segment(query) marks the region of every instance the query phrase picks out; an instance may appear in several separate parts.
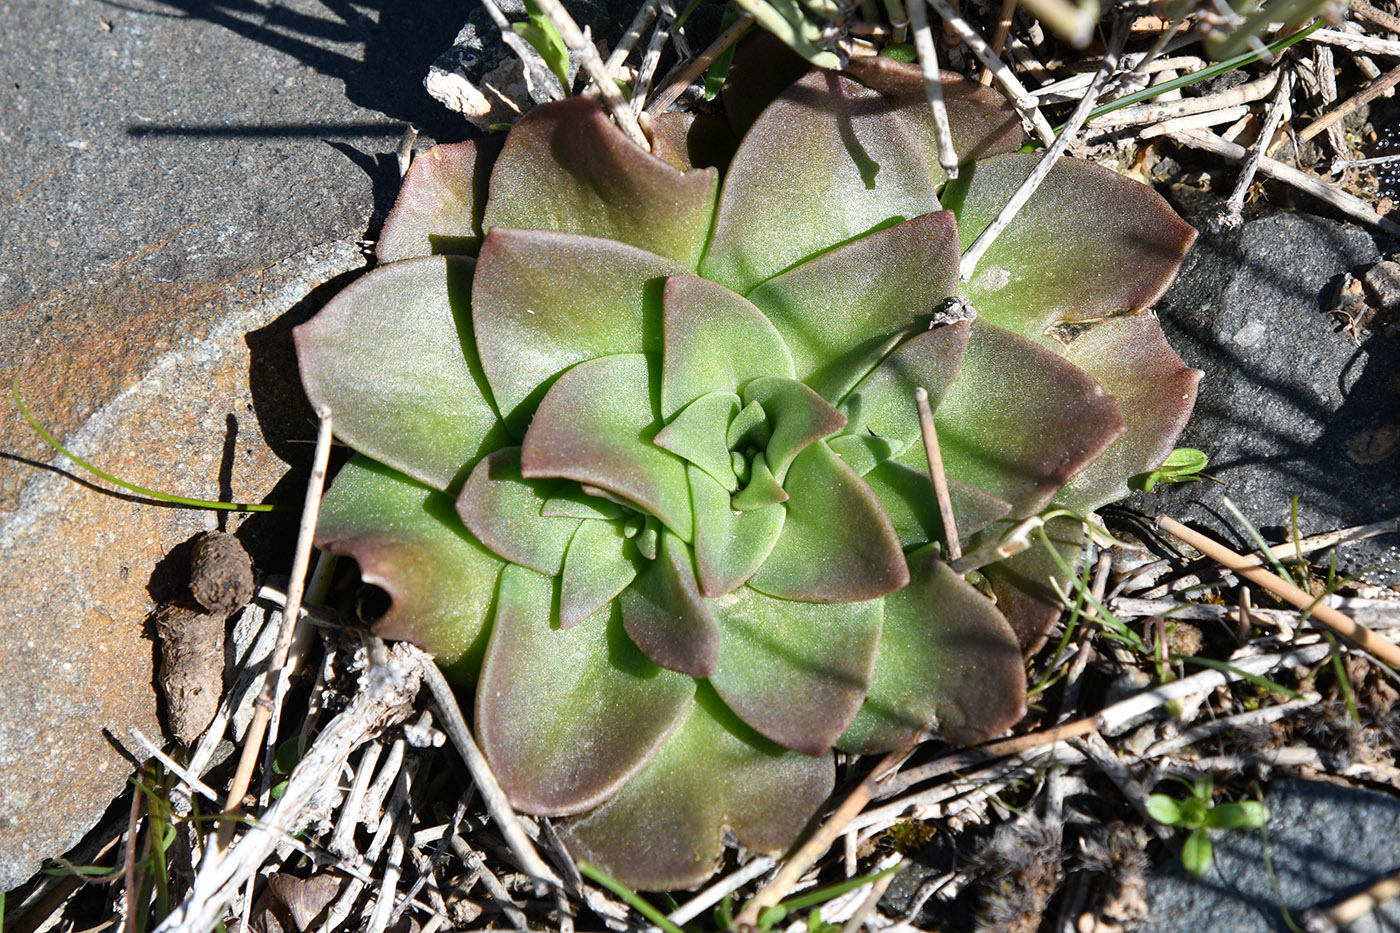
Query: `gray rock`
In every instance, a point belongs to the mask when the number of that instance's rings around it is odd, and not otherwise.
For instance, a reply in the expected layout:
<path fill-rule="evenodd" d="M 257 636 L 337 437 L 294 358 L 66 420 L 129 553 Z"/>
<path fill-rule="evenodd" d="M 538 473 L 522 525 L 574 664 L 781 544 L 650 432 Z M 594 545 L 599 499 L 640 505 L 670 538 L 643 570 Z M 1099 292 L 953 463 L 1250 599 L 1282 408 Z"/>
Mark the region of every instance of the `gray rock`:
<path fill-rule="evenodd" d="M 1180 442 L 1210 454 L 1208 472 L 1226 483 L 1159 484 L 1153 495 L 1139 498 L 1140 507 L 1211 527 L 1239 547 L 1252 546 L 1221 504 L 1222 491 L 1275 542 L 1287 539 L 1292 497 L 1298 496 L 1298 523 L 1304 534 L 1400 517 L 1400 346 L 1377 327 L 1356 342 L 1328 312 L 1342 274 L 1371 268 L 1381 257 L 1377 245 L 1363 229 L 1318 217 L 1272 210 L 1228 232 L 1203 232 L 1175 286 L 1156 307 L 1172 345 L 1188 363 L 1205 371 L 1196 411 Z M 1369 570 L 1368 581 L 1400 583 L 1400 536 L 1388 535 L 1344 550 L 1346 572 Z"/>
<path fill-rule="evenodd" d="M 1395 833 L 1400 820 L 1400 796 L 1326 783 L 1288 779 L 1274 783 L 1264 799 L 1271 813 L 1267 826 L 1267 853 L 1279 888 L 1276 892 L 1268 873 L 1263 839 L 1257 831 L 1213 832 L 1214 862 L 1205 876 L 1195 880 L 1174 864 L 1149 883 L 1151 911 L 1145 928 L 1161 933 L 1288 931 L 1281 908 L 1286 906 L 1296 923 L 1308 907 L 1327 906 L 1378 881 L 1396 870 Z M 1400 900 L 1389 900 L 1374 913 L 1348 926 L 1350 933 L 1395 930 L 1400 923 Z"/>

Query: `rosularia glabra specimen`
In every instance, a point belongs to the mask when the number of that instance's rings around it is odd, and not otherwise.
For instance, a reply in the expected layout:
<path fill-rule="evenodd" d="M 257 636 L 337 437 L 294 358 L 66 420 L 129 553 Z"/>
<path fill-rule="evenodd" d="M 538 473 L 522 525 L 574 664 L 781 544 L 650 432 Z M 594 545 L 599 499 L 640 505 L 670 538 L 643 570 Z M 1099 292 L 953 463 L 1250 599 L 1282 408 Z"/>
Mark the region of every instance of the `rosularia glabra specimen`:
<path fill-rule="evenodd" d="M 833 749 L 868 754 L 901 746 L 927 728 L 962 743 L 1001 733 L 1024 714 L 1024 661 L 1056 614 L 1045 548 L 982 565 L 971 580 L 950 567 L 917 419 L 915 386 L 930 393 L 962 547 L 984 556 L 1013 523 L 1057 505 L 1082 514 L 1127 492 L 1123 481 L 1164 459 L 1193 404 L 1197 377 L 1169 348 L 1149 307 L 1169 284 L 1195 234 L 1151 189 L 1089 163 L 1063 162 L 961 286 L 957 260 L 1033 167 L 1015 115 L 992 93 L 956 78 L 944 86 L 963 169 L 951 184 L 938 166 L 920 74 L 909 65 L 867 58 L 843 73 L 811 71 L 761 107 L 732 95 L 728 123 L 673 114 L 656 121 L 651 154 L 632 144 L 586 96 L 535 108 L 503 142 L 440 146 L 415 161 L 377 247 L 379 263 L 295 333 L 307 394 L 333 411 L 338 437 L 356 451 L 324 498 L 318 545 L 357 560 L 362 576 L 392 598 L 375 631 L 423 645 L 474 695 L 477 736 L 515 808 L 554 818 L 567 847 L 641 889 L 693 886 L 715 869 L 726 827 L 747 847 L 775 852 L 789 845 L 834 788 Z M 1049 526 L 1072 561 L 1080 526 L 1062 518 Z"/>

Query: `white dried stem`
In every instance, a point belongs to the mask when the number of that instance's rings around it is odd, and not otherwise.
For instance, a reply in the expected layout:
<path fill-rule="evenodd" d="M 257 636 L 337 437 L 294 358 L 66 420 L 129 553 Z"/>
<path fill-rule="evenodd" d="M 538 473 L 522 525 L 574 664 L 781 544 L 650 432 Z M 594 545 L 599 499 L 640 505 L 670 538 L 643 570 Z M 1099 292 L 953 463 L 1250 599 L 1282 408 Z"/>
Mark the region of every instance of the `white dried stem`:
<path fill-rule="evenodd" d="M 455 830 L 450 839 L 452 849 L 468 868 L 477 874 L 490 895 L 507 918 L 513 928 L 524 933 L 529 933 L 529 925 L 525 916 L 500 880 L 486 864 L 481 854 L 472 848 Z"/>
<path fill-rule="evenodd" d="M 721 54 L 738 40 L 755 22 L 753 15 L 744 11 L 704 50 L 695 58 L 677 65 L 661 82 L 663 88 L 646 108 L 645 113 L 653 117 L 666 111 L 671 105 Z"/>
<path fill-rule="evenodd" d="M 368 789 L 358 810 L 358 821 L 368 828 L 374 828 L 380 824 L 386 799 L 393 788 L 403 766 L 406 748 L 406 741 L 399 735 L 391 745 L 389 751 L 374 780 Z"/>
<path fill-rule="evenodd" d="M 1245 727 L 1273 723 L 1309 707 L 1320 700 L 1320 694 L 1309 694 L 1300 699 L 1287 701 L 1258 709 L 1244 711 L 1201 724 L 1185 731 L 1174 737 L 1161 739 L 1147 748 L 1142 757 L 1146 759 L 1158 758 L 1192 746 L 1216 735 Z"/>
<path fill-rule="evenodd" d="M 461 754 L 492 817 L 522 869 L 538 883 L 561 884 L 557 876 L 541 859 L 523 828 L 518 817 L 468 728 L 449 684 L 427 655 L 423 655 L 424 678 L 432 693 L 439 712 L 440 723 Z"/>
<path fill-rule="evenodd" d="M 638 11 L 629 27 L 610 54 L 605 64 L 605 69 L 614 78 L 643 33 L 656 17 L 659 9 L 660 0 L 646 0 Z"/>
<path fill-rule="evenodd" d="M 1235 188 L 1223 207 L 1223 220 L 1229 226 L 1236 226 L 1241 222 L 1244 201 L 1259 166 L 1259 162 L 1271 145 L 1285 112 L 1288 108 L 1292 85 L 1290 73 L 1284 69 L 1278 79 L 1278 85 L 1268 109 L 1266 118 L 1260 135 L 1240 171 Z"/>
<path fill-rule="evenodd" d="M 1139 131 L 1138 139 L 1150 139 L 1186 130 L 1206 128 L 1231 123 L 1251 112 L 1247 104 L 1225 109 L 1167 120 L 1153 124 Z"/>
<path fill-rule="evenodd" d="M 349 859 L 357 853 L 354 837 L 355 830 L 360 821 L 364 798 L 383 748 L 382 742 L 371 742 L 365 746 L 355 771 L 350 793 L 341 810 L 339 820 L 327 845 L 327 850 L 337 858 Z"/>
<path fill-rule="evenodd" d="M 922 439 L 931 481 L 944 531 L 944 537 L 947 547 L 946 560 L 957 561 L 962 557 L 962 551 L 935 424 L 927 390 L 920 385 L 914 391 Z"/>
<path fill-rule="evenodd" d="M 204 859 L 187 895 L 159 926 L 157 933 L 203 933 L 212 929 L 227 907 L 233 903 L 240 888 L 254 876 L 283 839 L 301 831 L 310 822 L 313 799 L 338 777 L 353 750 L 409 717 L 420 682 L 421 666 L 396 646 L 387 665 L 370 669 L 350 705 L 328 723 L 288 778 L 282 797 L 257 821 L 251 823 L 223 860 Z"/>
<path fill-rule="evenodd" d="M 150 755 L 155 758 L 169 771 L 177 776 L 187 788 L 217 803 L 219 794 L 204 783 L 194 774 L 174 760 L 136 728 L 129 729 L 131 737 Z"/>
<path fill-rule="evenodd" d="M 1078 101 L 1093 79 L 1095 71 L 1085 71 L 1046 85 L 1030 93 L 1042 104 Z M 1170 80 L 1182 73 L 1192 73 L 1207 66 L 1205 60 L 1195 56 L 1177 56 L 1170 58 L 1157 60 L 1144 67 L 1145 74 L 1151 75 L 1171 72 L 1162 80 Z M 1108 115 L 1095 120 L 1096 125 Z M 1130 61 L 1130 56 L 1124 56 L 1125 63 Z M 1161 100 L 1165 93 L 1156 99 Z"/>
<path fill-rule="evenodd" d="M 394 910 L 398 885 L 402 872 L 402 861 L 407 847 L 411 842 L 411 818 L 401 818 L 396 821 L 374 906 L 365 929 L 366 933 L 382 933 L 388 926 L 390 917 Z"/>
<path fill-rule="evenodd" d="M 757 856 L 743 866 L 712 884 L 667 916 L 675 925 L 682 926 L 711 908 L 725 897 L 757 878 L 774 866 L 775 860 L 767 856 Z"/>
<path fill-rule="evenodd" d="M 1353 96 L 1341 105 L 1319 118 L 1299 133 L 1300 142 L 1308 140 L 1325 130 L 1330 130 L 1337 126 L 1341 120 L 1376 98 L 1400 82 L 1400 65 L 1376 80 L 1364 90 Z"/>
<path fill-rule="evenodd" d="M 1005 46 L 1013 20 L 1018 0 L 1002 0 L 998 14 L 997 25 L 990 43 L 990 51 L 999 58 L 1001 53 Z M 988 86 L 992 83 L 993 75 L 989 69 L 984 68 L 979 80 L 982 85 Z"/>
<path fill-rule="evenodd" d="M 363 890 L 367 887 L 367 879 L 373 877 L 375 864 L 401 822 L 411 822 L 411 813 L 405 815 L 404 811 L 408 808 L 412 779 L 416 769 L 416 762 L 411 762 L 397 773 L 393 794 L 360 863 L 361 876 L 352 878 L 327 912 L 326 929 L 335 929 L 345 922 Z"/>
<path fill-rule="evenodd" d="M 1330 205 L 1356 219 L 1393 235 L 1400 235 L 1400 224 L 1378 214 L 1372 207 L 1356 197 L 1341 191 L 1323 180 L 1265 156 L 1260 159 L 1258 171 L 1266 176 L 1290 185 Z M 1204 130 L 1188 130 L 1171 134 L 1172 139 L 1182 144 L 1218 155 L 1232 161 L 1243 162 L 1249 155 L 1244 147 L 1227 141 Z"/>
<path fill-rule="evenodd" d="M 1324 45 L 1317 45 L 1314 50 L 1314 65 L 1320 84 L 1320 98 L 1324 106 L 1331 107 L 1338 99 L 1334 57 L 1331 47 Z M 1349 154 L 1344 133 L 1340 125 L 1334 123 L 1326 128 L 1327 137 L 1335 155 L 1345 159 Z"/>
<path fill-rule="evenodd" d="M 993 220 L 961 257 L 959 272 L 961 281 L 969 282 L 980 259 L 1030 199 L 1067 149 L 1091 112 L 1108 77 L 1117 66 L 1118 58 L 1128 33 L 1128 17 L 1120 17 L 1101 65 L 1084 97 L 1076 107 L 1059 137 L 1055 138 L 1029 175 Z M 945 0 L 931 0 L 937 4 Z"/>
<path fill-rule="evenodd" d="M 1217 93 L 1205 96 L 1166 102 L 1152 102 L 1129 106 L 1095 118 L 1092 125 L 1096 129 L 1160 122 L 1185 116 L 1212 112 L 1261 100 L 1274 93 L 1278 85 L 1278 75 L 1270 76 Z"/>
<path fill-rule="evenodd" d="M 958 158 L 954 149 L 951 130 L 944 100 L 935 44 L 927 17 L 927 9 L 920 0 L 912 0 L 908 10 L 909 18 L 926 96 L 932 113 L 934 133 L 939 163 L 950 179 L 958 178 Z"/>
<path fill-rule="evenodd" d="M 644 54 L 633 89 L 630 105 L 634 112 L 640 112 L 648 94 L 663 49 L 678 15 L 672 0 L 659 0 L 661 14 Z"/>
<path fill-rule="evenodd" d="M 986 41 L 952 6 L 947 0 L 927 0 L 943 19 L 946 24 L 950 25 L 984 65 L 993 73 L 994 79 L 1015 109 L 1034 129 L 1038 137 L 1047 145 L 1053 144 L 1055 136 L 1054 131 L 1014 72 L 994 54 Z"/>
<path fill-rule="evenodd" d="M 1400 57 L 1400 41 L 1384 39 L 1327 29 L 1319 29 L 1309 35 L 1309 40 L 1328 44 L 1367 54 L 1393 58 Z"/>
<path fill-rule="evenodd" d="M 515 31 L 494 0 L 481 0 L 482 6 L 496 27 L 505 45 L 512 50 L 521 61 L 525 69 L 528 83 L 543 89 L 550 100 L 560 100 L 564 98 L 568 89 L 562 87 L 558 78 L 539 53 Z"/>
<path fill-rule="evenodd" d="M 631 109 L 598 53 L 596 47 L 588 39 L 571 16 L 558 0 L 536 0 L 538 8 L 557 28 L 567 47 L 578 55 L 582 67 L 596 88 L 605 105 L 624 133 L 646 151 L 650 151 L 650 145 L 642 131 L 635 112 Z"/>

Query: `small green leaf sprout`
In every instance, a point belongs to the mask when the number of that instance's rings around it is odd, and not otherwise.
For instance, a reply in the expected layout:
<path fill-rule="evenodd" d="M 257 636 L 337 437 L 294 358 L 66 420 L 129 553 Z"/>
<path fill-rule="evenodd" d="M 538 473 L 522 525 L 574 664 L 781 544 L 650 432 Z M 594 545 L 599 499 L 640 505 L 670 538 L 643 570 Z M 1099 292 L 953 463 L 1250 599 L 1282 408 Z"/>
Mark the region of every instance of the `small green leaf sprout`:
<path fill-rule="evenodd" d="M 1183 799 L 1177 799 L 1167 794 L 1155 793 L 1149 796 L 1146 808 L 1149 816 L 1161 823 L 1190 830 L 1182 850 L 1182 865 L 1191 876 L 1200 877 L 1210 868 L 1213 852 L 1208 830 L 1257 829 L 1264 826 L 1269 816 L 1267 808 L 1260 801 L 1213 803 L 1213 780 L 1208 776 L 1191 782 L 1181 779 L 1190 789 L 1190 795 Z"/>
<path fill-rule="evenodd" d="M 568 71 L 569 62 L 567 48 L 558 29 L 550 19 L 546 17 L 532 0 L 524 0 L 529 21 L 511 24 L 512 29 L 533 47 L 541 56 L 556 76 L 567 93 L 570 83 Z"/>
<path fill-rule="evenodd" d="M 1181 482 L 1194 482 L 1204 478 L 1219 482 L 1219 480 L 1201 472 L 1208 465 L 1209 459 L 1205 453 L 1199 450 L 1184 447 L 1174 449 L 1159 467 L 1153 470 L 1133 476 L 1129 480 L 1129 486 L 1137 491 L 1150 492 L 1158 482 L 1176 483 Z"/>

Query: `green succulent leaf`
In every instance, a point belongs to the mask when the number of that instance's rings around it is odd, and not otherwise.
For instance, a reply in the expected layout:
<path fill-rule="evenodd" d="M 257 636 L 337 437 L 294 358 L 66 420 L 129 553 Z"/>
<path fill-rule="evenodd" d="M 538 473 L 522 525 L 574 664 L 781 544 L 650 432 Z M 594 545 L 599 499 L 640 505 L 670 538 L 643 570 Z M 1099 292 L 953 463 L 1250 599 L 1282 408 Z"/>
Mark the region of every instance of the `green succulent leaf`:
<path fill-rule="evenodd" d="M 814 256 L 758 285 L 747 297 L 768 316 L 792 352 L 797 377 L 830 401 L 841 397 L 901 339 L 904 331 L 929 315 L 941 301 L 955 293 L 960 252 L 954 215 L 946 211 L 934 211 L 868 234 Z"/>
<path fill-rule="evenodd" d="M 661 414 L 668 419 L 697 398 L 715 392 L 733 392 L 757 377 L 792 376 L 794 365 L 781 336 L 761 311 L 739 295 L 715 283 L 693 276 L 674 276 L 666 281 L 663 300 L 663 362 L 661 384 Z"/>
<path fill-rule="evenodd" d="M 917 468 L 892 459 L 874 467 L 862 476 L 880 501 L 890 519 L 902 546 L 909 547 L 933 541 L 946 542 L 947 538 L 925 459 Z M 952 510 L 957 526 L 959 539 L 963 541 L 1009 515 L 1013 509 L 1011 503 L 950 475 L 948 485 Z M 907 451 L 910 460 L 915 461 L 925 453 L 921 442 Z M 847 435 L 833 440 L 832 447 L 844 451 L 848 444 L 839 444 L 856 436 Z"/>
<path fill-rule="evenodd" d="M 738 148 L 724 183 L 710 245 L 700 273 L 744 295 L 757 284 L 834 245 L 939 208 L 934 181 L 904 124 L 881 107 L 879 95 L 833 72 L 813 72 L 796 83 L 763 112 Z"/>
<path fill-rule="evenodd" d="M 764 455 L 766 467 L 779 484 L 783 482 L 794 459 L 812 444 L 846 427 L 845 416 L 805 385 L 795 380 L 778 376 L 766 376 L 751 381 L 745 386 L 741 398 L 745 406 L 761 404 L 771 428 Z"/>
<path fill-rule="evenodd" d="M 960 164 L 1018 150 L 1025 138 L 1020 116 L 1002 93 L 946 71 L 941 74 L 942 91 L 955 151 Z M 941 167 L 922 73 L 917 64 L 901 62 L 881 56 L 851 58 L 846 70 L 854 78 L 882 95 L 906 123 L 922 150 L 931 173 L 941 182 L 946 176 Z"/>
<path fill-rule="evenodd" d="M 773 505 L 788 501 L 790 497 L 769 468 L 766 455 L 760 452 L 754 456 L 748 465 L 748 475 L 745 487 L 731 498 L 731 504 L 734 509 L 741 511 L 761 510 Z"/>
<path fill-rule="evenodd" d="M 1182 865 L 1190 875 L 1197 877 L 1203 876 L 1209 869 L 1213 858 L 1213 847 L 1207 832 L 1204 828 L 1198 828 L 1189 833 L 1183 845 L 1182 856 Z"/>
<path fill-rule="evenodd" d="M 1025 714 L 1024 664 L 1017 639 L 995 605 L 939 559 L 935 548 L 926 548 L 909 556 L 911 581 L 907 587 L 885 598 L 883 643 L 889 647 L 881 651 L 864 705 L 837 746 L 845 752 L 874 753 L 900 747 L 930 725 L 940 724 L 951 740 L 959 744 L 983 741 L 1009 728 Z"/>
<path fill-rule="evenodd" d="M 606 606 L 631 583 L 637 574 L 637 561 L 629 549 L 629 543 L 621 524 L 607 521 L 583 521 L 569 542 L 560 579 L 559 626 L 561 630 L 567 630 L 587 620 Z"/>
<path fill-rule="evenodd" d="M 707 473 L 691 465 L 688 469 L 695 522 L 694 556 L 700 592 L 707 597 L 718 597 L 730 592 L 749 579 L 768 557 L 780 534 L 786 513 L 782 505 L 774 504 L 742 510 L 733 507 L 728 491 Z"/>
<path fill-rule="evenodd" d="M 385 221 L 375 247 L 375 254 L 380 263 L 439 254 L 474 254 L 483 234 L 481 224 L 490 172 L 501 146 L 501 138 L 487 136 L 470 142 L 440 145 L 415 156 L 403 180 L 399 195 Z"/>
<path fill-rule="evenodd" d="M 640 354 L 623 354 L 591 360 L 573 367 L 556 381 L 540 405 L 523 442 L 521 456 L 522 474 L 529 478 L 564 478 L 605 490 L 656 516 L 684 540 L 690 541 L 693 529 L 684 460 L 652 443 L 658 423 L 652 407 L 648 358 Z"/>
<path fill-rule="evenodd" d="M 485 376 L 497 405 L 517 438 L 523 435 L 536 405 L 554 378 L 573 364 L 605 355 L 661 351 L 661 298 L 664 278 L 683 270 L 674 262 L 620 243 L 576 235 L 495 227 L 489 231 L 482 246 L 472 293 L 472 317 Z"/>
<path fill-rule="evenodd" d="M 1044 508 L 1067 481 L 1105 451 L 1126 429 L 1116 401 L 1084 372 L 1047 349 L 980 319 L 974 322 L 961 376 L 945 397 L 934 416 L 946 471 L 1012 503 L 1014 517 L 1029 515 Z M 901 461 L 912 466 L 922 461 L 923 451 L 911 449 Z"/>
<path fill-rule="evenodd" d="M 551 579 L 520 567 L 508 567 L 502 572 L 495 620 L 477 692 L 477 734 L 493 770 L 515 807 L 528 813 L 554 814 L 582 812 L 608 798 L 644 767 L 685 714 L 695 690 L 693 680 L 656 667 L 626 638 L 618 612 L 563 632 L 549 626 L 554 589 Z"/>
<path fill-rule="evenodd" d="M 447 490 L 462 480 L 475 460 L 508 442 L 485 392 L 473 346 L 468 300 L 472 279 L 472 260 L 458 257 L 427 257 L 385 265 L 358 279 L 329 302 L 313 319 L 296 327 L 294 333 L 303 384 L 313 406 L 333 410 L 336 434 L 354 449 L 440 490 Z"/>
<path fill-rule="evenodd" d="M 767 595 L 783 599 L 825 603 L 863 602 L 895 591 L 909 583 L 908 569 L 897 537 L 879 501 L 869 487 L 822 442 L 807 447 L 792 463 L 784 487 L 791 498 L 783 505 L 787 513 L 782 531 L 765 564 L 749 579 L 749 585 Z"/>
<path fill-rule="evenodd" d="M 704 470 L 709 476 L 731 493 L 738 489 L 738 480 L 733 468 L 730 449 L 726 441 L 728 427 L 740 409 L 740 398 L 732 392 L 715 391 L 697 398 L 672 419 L 653 439 L 654 443 Z"/>
<path fill-rule="evenodd" d="M 470 475 L 457 500 L 456 509 L 466 527 L 484 544 L 502 559 L 548 575 L 560 573 L 568 545 L 580 523 L 577 517 L 541 517 L 550 495 L 561 484 L 551 481 L 526 481 L 520 471 L 520 447 L 511 447 L 497 451 L 481 460 Z"/>
<path fill-rule="evenodd" d="M 830 793 L 834 783 L 834 765 L 830 755 L 814 758 L 773 745 L 743 724 L 703 681 L 683 721 L 670 735 L 651 762 L 619 792 L 590 813 L 560 822 L 556 829 L 575 857 L 608 865 L 614 874 L 638 890 L 690 887 L 704 880 L 713 870 L 720 853 L 722 828 L 728 826 L 745 846 L 761 851 L 775 852 L 788 845 Z M 644 844 L 639 844 L 637 829 L 647 827 Z"/>
<path fill-rule="evenodd" d="M 1210 829 L 1258 829 L 1267 823 L 1269 812 L 1261 801 L 1244 801 L 1236 803 L 1221 803 L 1212 807 L 1206 815 L 1205 826 Z"/>
<path fill-rule="evenodd" d="M 1146 805 L 1146 811 L 1151 818 L 1166 825 L 1173 826 L 1181 825 L 1183 818 L 1180 801 L 1166 794 L 1157 793 L 1149 795 Z"/>
<path fill-rule="evenodd" d="M 1058 162 L 1034 196 L 981 259 L 972 280 L 960 291 L 972 299 L 983 319 L 1035 340 L 1060 324 L 1090 322 L 1144 310 L 1164 294 L 1196 234 L 1153 189 L 1092 163 L 1065 159 Z M 945 189 L 944 200 L 956 211 L 964 249 L 985 229 L 1039 161 L 1039 153 L 1014 153 L 981 160 Z"/>
<path fill-rule="evenodd" d="M 1126 431 L 1105 453 L 1073 478 L 1057 499 L 1073 510 L 1086 514 L 1129 493 L 1126 479 L 1154 468 L 1168 457 L 1194 406 L 1202 372 L 1187 367 L 1167 343 L 1154 313 L 1102 321 L 1074 339 L 1064 350 L 1065 357 L 1085 371 L 1116 399 L 1126 424 Z"/>
<path fill-rule="evenodd" d="M 849 420 L 847 433 L 877 437 L 887 442 L 895 456 L 917 441 L 922 452 L 921 432 L 914 392 L 918 386 L 928 391 L 930 407 L 937 409 L 961 370 L 972 330 L 968 322 L 958 322 L 915 333 L 891 352 L 841 400 L 839 407 Z"/>
<path fill-rule="evenodd" d="M 555 231 L 608 239 L 665 257 L 693 271 L 697 267 L 710 230 L 719 178 L 714 168 L 680 171 L 639 148 L 613 124 L 594 97 L 581 96 L 529 111 L 512 130 L 492 172 L 485 226 Z"/>
<path fill-rule="evenodd" d="M 634 583 L 621 593 L 619 600 L 626 632 L 650 659 L 661 666 L 697 678 L 709 677 L 714 671 L 720 642 L 720 633 L 707 601 L 701 596 L 695 577 L 689 548 L 671 533 L 662 530 L 656 554 L 642 569 Z"/>
<path fill-rule="evenodd" d="M 354 558 L 363 581 L 386 591 L 391 600 L 389 611 L 374 623 L 374 631 L 383 638 L 408 640 L 432 653 L 453 679 L 465 681 L 475 678 L 484 652 L 497 578 L 505 564 L 471 536 L 456 516 L 451 498 L 366 457 L 355 456 L 343 466 L 322 501 L 315 543 L 321 550 Z M 443 580 L 454 581 L 450 588 L 437 585 Z"/>
<path fill-rule="evenodd" d="M 710 682 L 729 708 L 758 732 L 786 747 L 813 756 L 826 753 L 851 723 L 861 705 L 870 681 L 881 639 L 882 600 L 830 606 L 776 599 L 742 586 L 726 596 L 710 601 L 724 635 Z"/>
<path fill-rule="evenodd" d="M 1064 603 L 1051 585 L 1052 579 L 1062 592 L 1069 592 L 1069 573 L 1079 562 L 1084 542 L 1085 530 L 1080 521 L 1067 517 L 1056 517 L 1047 522 L 1044 530 L 1061 558 L 1058 562 L 1038 539 L 1027 549 L 1009 558 L 986 565 L 981 570 L 997 599 L 997 605 L 1016 633 L 1025 655 L 1030 656 L 1040 649 L 1051 626 L 1059 619 Z"/>

